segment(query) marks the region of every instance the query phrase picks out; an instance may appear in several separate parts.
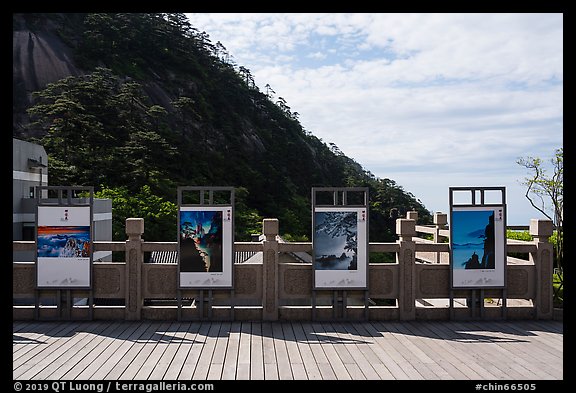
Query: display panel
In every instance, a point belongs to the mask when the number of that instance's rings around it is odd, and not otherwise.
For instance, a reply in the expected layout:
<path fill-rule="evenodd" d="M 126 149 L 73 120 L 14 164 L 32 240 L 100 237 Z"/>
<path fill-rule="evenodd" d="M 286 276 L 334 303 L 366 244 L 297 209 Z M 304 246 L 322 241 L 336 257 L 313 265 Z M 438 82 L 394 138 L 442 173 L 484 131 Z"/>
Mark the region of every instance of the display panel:
<path fill-rule="evenodd" d="M 315 207 L 313 215 L 313 253 L 314 285 L 315 289 L 362 289 L 367 287 L 367 208 L 357 208 L 336 206 L 334 207 Z"/>
<path fill-rule="evenodd" d="M 506 235 L 504 221 L 504 206 L 491 207 L 487 206 L 461 207 L 452 207 L 450 228 L 452 283 L 452 288 L 486 288 L 505 287 L 504 271 L 506 254 L 505 249 Z"/>
<path fill-rule="evenodd" d="M 178 225 L 179 247 L 179 266 L 180 288 L 197 288 L 232 287 L 233 253 L 232 255 L 233 242 L 232 206 L 184 206 L 179 209 Z"/>
<path fill-rule="evenodd" d="M 91 206 L 38 206 L 37 215 L 37 288 L 89 288 L 91 284 L 92 242 L 91 215 Z"/>

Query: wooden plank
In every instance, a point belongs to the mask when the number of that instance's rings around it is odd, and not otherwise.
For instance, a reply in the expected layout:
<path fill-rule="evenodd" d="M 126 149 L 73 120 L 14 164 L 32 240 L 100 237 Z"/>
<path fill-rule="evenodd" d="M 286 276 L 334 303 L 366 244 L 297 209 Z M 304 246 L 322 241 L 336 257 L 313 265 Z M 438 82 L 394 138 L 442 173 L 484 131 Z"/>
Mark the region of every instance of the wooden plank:
<path fill-rule="evenodd" d="M 440 328 L 444 328 L 448 332 L 447 337 L 451 337 L 451 341 L 455 351 L 463 351 L 467 350 L 474 354 L 475 363 L 475 371 L 484 370 L 493 375 L 495 379 L 509 379 L 510 375 L 507 372 L 508 367 L 505 360 L 501 365 L 502 358 L 498 356 L 494 356 L 493 350 L 489 348 L 487 338 L 481 335 L 475 335 L 466 333 L 466 328 L 455 321 L 449 322 L 442 322 L 437 325 Z M 470 347 L 469 343 L 476 343 L 481 344 L 476 347 Z"/>
<path fill-rule="evenodd" d="M 473 359 L 469 358 L 464 362 L 460 361 L 444 344 L 442 340 L 436 339 L 433 333 L 424 329 L 425 323 L 411 322 L 407 322 L 403 326 L 413 334 L 412 339 L 415 345 L 427 354 L 432 359 L 430 364 L 426 364 L 437 374 L 439 379 L 482 379 L 484 376 L 476 371 L 473 365 Z"/>
<path fill-rule="evenodd" d="M 131 322 L 123 322 L 125 329 L 119 336 L 112 339 L 112 343 L 102 352 L 98 356 L 92 363 L 91 367 L 86 369 L 78 375 L 78 379 L 91 379 L 100 380 L 105 379 L 109 372 L 114 368 L 120 367 L 122 358 L 138 339 L 146 332 L 149 327 L 149 323 Z"/>
<path fill-rule="evenodd" d="M 396 379 L 395 375 L 390 370 L 388 366 L 392 362 L 389 356 L 381 346 L 377 343 L 376 338 L 378 336 L 382 336 L 378 333 L 374 334 L 366 327 L 369 326 L 374 330 L 374 328 L 368 323 L 361 324 L 354 324 L 354 327 L 358 333 L 370 348 L 370 355 L 368 359 L 371 365 L 382 380 L 392 380 Z M 399 371 L 398 375 L 406 375 Z M 397 365 L 391 364 L 400 370 L 401 371 Z"/>
<path fill-rule="evenodd" d="M 318 336 L 313 328 L 312 324 L 308 323 L 302 323 L 302 328 L 311 351 L 321 375 L 322 380 L 333 380 L 337 379 L 335 374 L 322 348 L 323 340 L 322 341 L 323 336 Z"/>
<path fill-rule="evenodd" d="M 307 376 L 306 371 L 304 367 L 303 360 L 300 354 L 292 326 L 289 322 L 283 322 L 279 325 L 281 326 L 283 335 L 285 339 L 286 350 L 288 358 L 292 372 L 293 379 L 298 380 L 307 380 Z"/>
<path fill-rule="evenodd" d="M 263 350 L 262 327 L 261 323 L 253 322 L 251 325 L 251 339 L 250 362 L 250 372 L 251 380 L 265 380 L 264 359 Z"/>
<path fill-rule="evenodd" d="M 191 322 L 183 322 L 181 323 L 174 323 L 169 330 L 170 334 L 170 340 L 167 342 L 166 347 L 162 355 L 154 367 L 148 378 L 150 380 L 162 380 L 174 358 L 190 326 Z"/>
<path fill-rule="evenodd" d="M 529 321 L 523 321 L 533 327 L 534 329 L 543 332 L 546 336 L 551 337 L 556 337 L 562 341 L 563 334 L 564 330 L 564 325 L 562 321 L 550 320 L 533 320 Z"/>
<path fill-rule="evenodd" d="M 389 351 L 387 351 L 396 361 L 396 363 L 408 377 L 408 379 L 424 379 L 424 377 L 418 368 L 422 365 L 422 362 L 405 347 L 402 332 L 399 332 L 394 322 L 385 321 L 387 323 L 372 323 L 385 335 Z"/>
<path fill-rule="evenodd" d="M 140 324 L 138 323 L 133 324 L 120 321 L 116 329 L 109 334 L 106 334 L 94 349 L 93 349 L 80 361 L 81 365 L 77 368 L 84 368 L 78 372 L 80 373 L 75 373 L 73 379 L 86 380 L 93 376 L 101 367 L 105 361 L 108 361 L 110 357 L 114 354 L 124 340 L 128 340 L 129 338 Z M 140 331 L 144 331 L 143 327 Z"/>
<path fill-rule="evenodd" d="M 113 322 L 102 321 L 82 322 L 52 322 L 12 324 L 20 338 L 13 340 L 13 379 L 94 380 L 127 378 L 146 379 L 206 379 L 210 377 L 217 379 L 309 379 L 412 379 L 416 377 L 427 379 L 519 380 L 563 379 L 563 329 L 561 323 L 549 321 L 432 321 L 340 323 L 258 322 L 206 323 Z M 39 341 L 29 344 L 21 344 L 26 338 Z"/>
<path fill-rule="evenodd" d="M 19 367 L 13 371 L 13 377 L 16 379 L 30 379 L 36 374 L 52 362 L 66 350 L 67 348 L 83 338 L 88 332 L 97 327 L 100 323 L 91 323 L 84 327 L 80 327 L 74 324 L 74 328 L 78 328 L 79 332 L 74 331 L 77 329 L 69 331 L 70 337 L 66 337 L 66 339 L 62 339 L 55 338 L 47 347 L 30 357 L 28 357 L 32 351 L 26 354 L 27 360 Z M 21 360 L 24 356 L 18 359 Z"/>
<path fill-rule="evenodd" d="M 272 327 L 270 322 L 262 322 L 262 341 L 264 369 L 264 376 L 266 380 L 278 380 L 279 378 L 278 369 L 274 345 L 274 341 L 272 331 Z"/>
<path fill-rule="evenodd" d="M 12 321 L 12 334 L 19 333 L 25 333 L 37 332 L 47 324 L 39 321 Z"/>
<path fill-rule="evenodd" d="M 541 321 L 516 321 L 512 322 L 506 321 L 494 321 L 494 327 L 498 327 L 503 331 L 517 332 L 518 335 L 523 336 L 529 336 L 534 343 L 535 346 L 554 357 L 561 355 L 564 347 L 563 336 L 563 331 L 558 332 L 555 328 L 553 332 L 547 329 Z M 549 322 L 548 326 L 553 326 Z"/>
<path fill-rule="evenodd" d="M 20 379 L 35 379 L 42 380 L 47 378 L 57 367 L 66 362 L 67 358 L 66 349 L 73 345 L 76 347 L 81 348 L 90 340 L 89 329 L 103 329 L 107 326 L 100 324 L 100 325 L 92 323 L 88 328 L 84 327 L 80 327 L 78 332 L 76 332 L 61 345 L 57 345 L 52 346 L 52 350 L 42 352 L 32 360 L 27 362 L 27 364 L 32 366 L 25 372 L 21 373 L 18 377 Z"/>
<path fill-rule="evenodd" d="M 110 370 L 103 379 L 110 379 L 114 380 L 121 379 L 121 377 L 131 365 L 139 353 L 144 347 L 147 342 L 155 335 L 157 330 L 161 327 L 161 322 L 153 322 L 146 325 L 146 330 L 136 339 L 131 344 L 119 358 L 115 364 L 111 365 L 112 367 L 107 369 Z M 132 366 L 131 371 L 132 372 L 136 366 L 136 364 Z M 126 379 L 127 375 L 123 378 Z"/>
<path fill-rule="evenodd" d="M 200 326 L 200 322 L 188 322 L 182 324 L 182 330 L 178 335 L 180 338 L 180 343 L 177 348 L 163 377 L 166 380 L 174 380 L 178 379 L 187 356 L 196 338 Z"/>
<path fill-rule="evenodd" d="M 541 374 L 540 368 L 530 371 L 530 362 L 533 360 L 532 357 L 538 357 L 537 349 L 532 343 L 529 357 L 529 361 L 523 360 L 521 349 L 523 345 L 515 345 L 519 342 L 528 341 L 526 337 L 516 336 L 515 330 L 507 331 L 508 329 L 497 331 L 500 329 L 494 321 L 488 325 L 483 323 L 481 328 L 472 322 L 466 324 L 473 333 L 479 336 L 483 336 L 483 339 L 491 343 L 492 350 L 495 356 L 500 356 L 509 358 L 509 363 L 506 367 L 508 371 L 507 374 L 515 375 L 522 375 L 524 379 L 532 378 L 534 374 Z M 515 344 L 511 347 L 509 346 L 510 342 Z"/>
<path fill-rule="evenodd" d="M 458 342 L 461 338 L 444 322 L 438 320 L 419 325 L 420 328 L 428 338 L 435 339 L 435 343 L 439 348 L 440 353 L 446 353 L 444 359 L 448 362 L 469 372 L 467 375 L 470 379 L 496 379 L 497 377 L 487 369 L 477 364 L 477 359 L 473 350 L 473 347 L 463 351 Z"/>
<path fill-rule="evenodd" d="M 294 334 L 307 377 L 308 380 L 322 380 L 322 375 L 318 366 L 316 362 L 301 323 L 297 322 L 293 322 L 292 326 Z"/>
<path fill-rule="evenodd" d="M 333 336 L 334 347 L 352 380 L 366 380 L 366 377 L 358 364 L 353 354 L 357 350 L 346 336 L 347 333 L 340 323 L 336 322 L 332 322 L 330 325 Z"/>
<path fill-rule="evenodd" d="M 373 323 L 367 323 L 363 325 L 364 329 L 370 334 L 374 343 L 376 344 L 373 348 L 374 353 L 378 356 L 382 363 L 391 375 L 392 379 L 401 380 L 411 379 L 403 369 L 401 365 L 404 361 L 403 357 L 389 341 L 394 339 L 383 332 L 382 328 Z M 381 373 L 386 374 L 386 373 L 383 369 Z"/>
<path fill-rule="evenodd" d="M 52 369 L 54 372 L 45 376 L 50 380 L 62 379 L 71 380 L 76 378 L 86 367 L 90 366 L 92 361 L 98 354 L 98 349 L 105 350 L 105 345 L 101 344 L 105 337 L 110 335 L 115 336 L 118 334 L 121 327 L 121 323 L 117 322 L 115 323 L 104 323 L 96 330 L 85 338 L 85 344 L 82 348 L 80 343 L 75 344 L 72 350 L 68 351 L 68 356 L 62 356 L 55 361 L 48 367 L 44 370 Z M 38 374 L 35 378 L 42 378 Z"/>
<path fill-rule="evenodd" d="M 208 374 L 211 367 L 211 363 L 213 354 L 216 346 L 219 333 L 221 325 L 221 322 L 211 322 L 210 326 L 205 342 L 204 346 L 202 348 L 192 379 L 197 380 L 204 380 L 208 378 Z"/>
<path fill-rule="evenodd" d="M 208 372 L 207 379 L 212 380 L 217 380 L 221 379 L 223 368 L 230 329 L 230 322 L 225 322 L 221 324 L 216 341 L 216 342 L 210 363 L 210 366 Z"/>
<path fill-rule="evenodd" d="M 375 355 L 363 339 L 355 334 L 351 323 L 332 323 L 332 325 L 335 329 L 337 335 L 343 340 L 348 343 L 347 348 L 350 354 L 353 358 L 364 376 L 365 379 L 372 380 L 380 379 L 378 374 L 375 369 L 371 365 L 369 359 L 373 359 Z"/>
<path fill-rule="evenodd" d="M 199 362 L 200 356 L 207 341 L 211 326 L 213 325 L 209 322 L 203 322 L 199 325 L 193 325 L 194 327 L 198 327 L 194 340 L 190 343 L 190 347 L 181 369 L 178 379 L 191 380 L 193 377 Z"/>
<path fill-rule="evenodd" d="M 278 376 L 280 380 L 294 380 L 285 340 L 281 323 L 277 322 L 272 324 L 272 330 L 274 346 L 276 357 L 276 361 L 278 368 Z"/>
<path fill-rule="evenodd" d="M 449 362 L 444 362 L 440 365 L 424 352 L 423 342 L 419 342 L 419 337 L 412 332 L 408 327 L 409 322 L 395 322 L 386 325 L 390 332 L 394 332 L 395 336 L 404 348 L 401 352 L 407 361 L 422 375 L 424 379 L 466 379 L 465 374 Z M 437 354 L 430 353 L 433 356 L 437 356 Z"/>
<path fill-rule="evenodd" d="M 563 328 L 562 324 L 556 321 L 524 321 L 527 330 L 531 331 L 534 335 L 534 339 L 541 344 L 541 348 L 548 351 L 552 355 L 556 357 L 563 357 L 562 354 L 564 347 L 563 332 Z"/>
<path fill-rule="evenodd" d="M 222 372 L 221 380 L 235 380 L 238 362 L 239 348 L 240 342 L 240 338 L 241 322 L 233 322 L 230 326 L 228 341 Z"/>
<path fill-rule="evenodd" d="M 481 360 L 479 360 L 479 364 L 483 364 L 488 365 L 489 369 L 495 373 L 499 373 L 499 379 L 525 379 L 529 377 L 521 370 L 519 370 L 512 366 L 513 360 L 509 359 L 510 353 L 495 343 L 500 340 L 488 331 L 474 331 L 474 324 L 469 321 L 464 323 L 460 322 L 453 322 L 454 329 L 469 342 L 481 341 L 487 344 L 476 347 L 478 356 Z M 496 363 L 499 366 L 495 367 Z M 488 345 L 490 343 L 493 345 Z"/>
<path fill-rule="evenodd" d="M 151 354 L 156 348 L 161 341 L 164 335 L 164 333 L 170 325 L 170 323 L 164 322 L 153 332 L 146 342 L 141 343 L 141 349 L 133 359 L 129 365 L 120 376 L 119 379 L 124 380 L 135 380 L 133 379 L 141 380 L 146 378 L 151 370 L 149 363 L 145 363 Z M 139 345 L 140 343 L 135 344 Z"/>
<path fill-rule="evenodd" d="M 251 348 L 251 322 L 242 322 L 241 326 L 238 353 L 236 375 L 236 380 L 250 380 L 250 370 Z"/>
<path fill-rule="evenodd" d="M 394 379 L 392 374 L 385 365 L 377 352 L 381 350 L 370 333 L 363 327 L 366 324 L 353 324 L 349 323 L 345 325 L 345 329 L 351 333 L 358 335 L 358 339 L 356 345 L 360 350 L 370 365 L 374 370 L 378 376 L 377 378 L 371 377 L 368 379 L 383 379 L 387 380 Z"/>
<path fill-rule="evenodd" d="M 165 333 L 161 340 L 156 346 L 154 350 L 150 355 L 138 373 L 137 379 L 160 380 L 162 379 L 172 360 L 182 340 L 182 335 L 184 335 L 190 323 L 184 323 L 176 321 L 172 323 Z"/>
<path fill-rule="evenodd" d="M 494 336 L 494 341 L 498 346 L 503 355 L 507 355 L 513 362 L 510 364 L 510 368 L 522 375 L 525 375 L 524 379 L 531 378 L 535 375 L 539 378 L 549 378 L 550 374 L 562 375 L 562 369 L 549 366 L 562 360 L 563 349 L 557 350 L 552 350 L 546 345 L 539 341 L 538 335 L 525 329 L 518 328 L 523 322 L 515 324 L 511 330 L 511 324 L 505 323 L 493 322 L 490 327 L 490 332 L 485 333 Z M 530 345 L 516 345 L 516 341 L 527 341 Z"/>
<path fill-rule="evenodd" d="M 378 376 L 378 378 L 367 375 L 367 379 L 372 379 L 393 380 L 395 377 L 387 366 L 389 365 L 384 360 L 389 360 L 389 356 L 387 354 L 378 344 L 373 336 L 365 327 L 366 323 L 361 324 L 346 324 L 345 327 L 350 333 L 354 333 L 359 337 L 355 345 L 362 353 L 365 357 Z"/>
<path fill-rule="evenodd" d="M 38 325 L 38 321 L 13 321 L 12 325 L 12 329 L 13 333 L 19 332 L 21 330 L 27 331 L 31 330 L 31 326 Z M 33 328 L 32 328 L 33 331 L 35 329 Z"/>
<path fill-rule="evenodd" d="M 331 324 L 313 323 L 312 326 L 316 334 L 323 337 L 322 348 L 337 380 L 350 380 L 351 377 L 334 346 L 339 340 L 331 330 Z"/>
<path fill-rule="evenodd" d="M 41 333 L 36 339 L 38 341 L 37 345 L 30 344 L 30 345 L 13 354 L 13 371 L 21 365 L 28 361 L 28 360 L 37 356 L 44 350 L 48 350 L 51 345 L 58 341 L 62 337 L 73 334 L 72 332 L 81 324 L 77 323 L 59 323 L 55 324 L 51 323 L 47 323 L 45 333 Z"/>
<path fill-rule="evenodd" d="M 26 327 L 22 327 L 17 333 L 19 334 L 13 334 L 13 362 L 20 357 L 24 355 L 29 351 L 32 350 L 40 344 L 42 349 L 48 342 L 49 337 L 58 335 L 60 331 L 65 329 L 70 325 L 67 323 L 45 323 L 40 322 L 36 324 L 31 324 Z"/>

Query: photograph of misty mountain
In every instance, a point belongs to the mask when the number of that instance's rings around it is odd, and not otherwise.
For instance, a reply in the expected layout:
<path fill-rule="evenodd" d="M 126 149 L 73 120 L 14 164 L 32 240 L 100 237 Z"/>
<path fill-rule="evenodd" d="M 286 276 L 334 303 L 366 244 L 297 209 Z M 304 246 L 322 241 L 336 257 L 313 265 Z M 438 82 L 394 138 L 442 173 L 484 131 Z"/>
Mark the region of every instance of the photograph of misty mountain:
<path fill-rule="evenodd" d="M 452 235 L 453 269 L 495 269 L 495 261 L 494 210 L 467 210 L 465 211 L 453 211 L 452 218 Z"/>
<path fill-rule="evenodd" d="M 334 212 L 315 212 L 315 228 L 314 239 L 315 269 L 324 270 L 357 270 L 357 212 L 346 212 L 336 211 Z"/>
<path fill-rule="evenodd" d="M 180 272 L 223 272 L 222 233 L 222 211 L 180 211 Z"/>

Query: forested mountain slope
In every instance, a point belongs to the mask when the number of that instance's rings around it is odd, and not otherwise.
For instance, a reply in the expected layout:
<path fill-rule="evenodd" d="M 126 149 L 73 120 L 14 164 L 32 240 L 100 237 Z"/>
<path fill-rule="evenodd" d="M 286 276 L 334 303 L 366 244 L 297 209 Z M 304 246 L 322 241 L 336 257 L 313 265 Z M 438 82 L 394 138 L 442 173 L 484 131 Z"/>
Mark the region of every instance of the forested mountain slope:
<path fill-rule="evenodd" d="M 237 239 L 247 239 L 263 217 L 280 218 L 280 231 L 295 236 L 310 236 L 310 193 L 313 186 L 370 186 L 371 205 L 370 216 L 371 241 L 393 240 L 393 223 L 389 211 L 394 208 L 402 214 L 415 208 L 424 222 L 430 222 L 430 214 L 412 194 L 406 192 L 392 180 L 377 178 L 333 145 L 329 146 L 305 129 L 283 98 L 260 91 L 248 69 L 231 61 L 230 55 L 222 43 L 212 43 L 207 33 L 196 30 L 183 14 L 71 14 L 13 14 L 13 137 L 43 144 L 49 155 L 50 185 L 91 185 L 118 199 L 137 194 L 159 201 L 175 202 L 177 185 L 235 186 L 237 195 Z M 153 230 L 147 240 L 175 240 L 175 231 Z M 173 209 L 156 214 L 156 220 L 175 220 Z M 123 220 L 122 209 L 115 209 L 115 219 Z"/>

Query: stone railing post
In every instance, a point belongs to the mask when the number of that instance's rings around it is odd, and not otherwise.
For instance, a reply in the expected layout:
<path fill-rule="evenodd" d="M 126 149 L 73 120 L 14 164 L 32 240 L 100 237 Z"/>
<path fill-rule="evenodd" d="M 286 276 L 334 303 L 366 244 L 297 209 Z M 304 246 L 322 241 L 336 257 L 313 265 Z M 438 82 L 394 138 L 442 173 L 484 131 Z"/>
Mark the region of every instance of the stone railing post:
<path fill-rule="evenodd" d="M 398 252 L 399 274 L 399 300 L 398 298 L 400 320 L 414 320 L 416 315 L 415 304 L 415 243 L 411 238 L 416 236 L 415 220 L 409 219 L 396 219 L 396 232 L 399 237 L 398 241 L 400 248 Z"/>
<path fill-rule="evenodd" d="M 125 316 L 125 320 L 140 320 L 143 302 L 142 295 L 142 266 L 144 259 L 144 255 L 142 249 L 142 240 L 141 236 L 144 231 L 144 219 L 140 218 L 126 218 L 126 233 L 128 236 L 125 249 L 126 257 L 126 290 L 125 305 L 126 309 Z"/>
<path fill-rule="evenodd" d="M 263 219 L 263 233 L 265 237 L 263 244 L 263 301 L 263 311 L 262 320 L 273 321 L 278 320 L 279 313 L 278 312 L 278 243 L 276 238 L 279 232 L 279 223 L 278 219 Z"/>
<path fill-rule="evenodd" d="M 553 232 L 553 224 L 551 220 L 532 219 L 530 222 L 529 232 L 532 236 L 537 248 L 536 252 L 530 253 L 530 260 L 534 263 L 536 270 L 536 299 L 534 299 L 536 310 L 536 319 L 552 319 L 553 315 L 553 246 L 548 240 Z"/>
<path fill-rule="evenodd" d="M 433 221 L 435 225 L 435 230 L 433 239 L 435 243 L 439 243 L 441 238 L 440 235 L 440 230 L 442 230 L 446 228 L 447 222 L 447 214 L 439 212 L 435 212 L 434 214 Z M 441 256 L 440 252 L 436 252 L 436 263 L 440 263 L 441 261 Z"/>
<path fill-rule="evenodd" d="M 409 219 L 414 220 L 416 223 L 418 219 L 418 212 L 414 210 L 412 211 L 408 211 L 407 214 L 406 218 Z"/>

